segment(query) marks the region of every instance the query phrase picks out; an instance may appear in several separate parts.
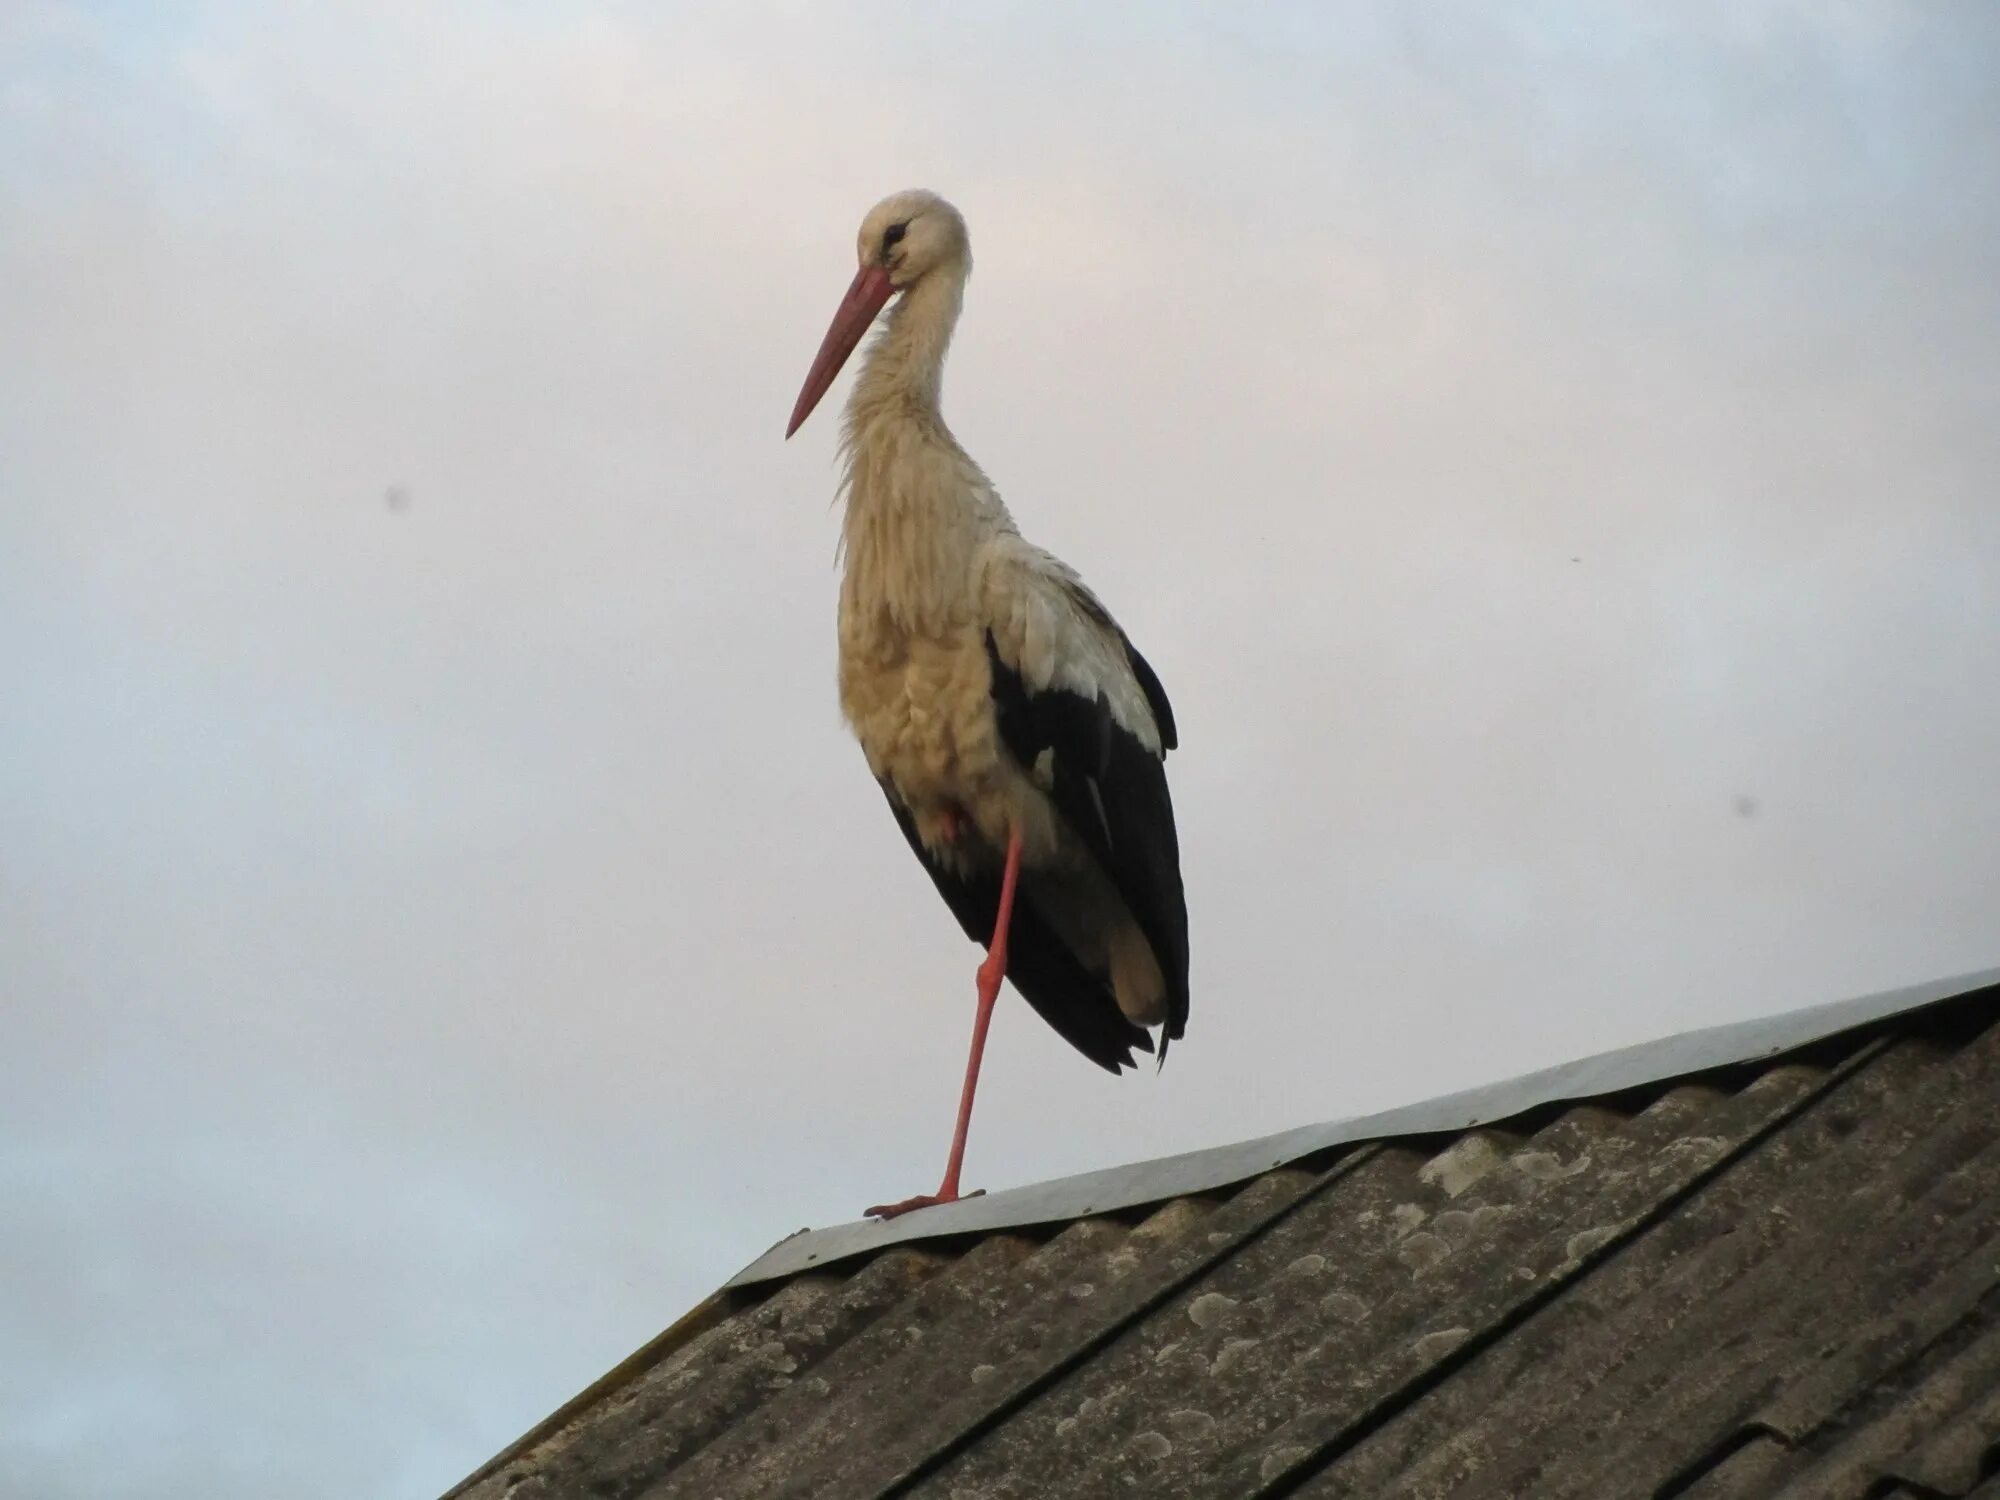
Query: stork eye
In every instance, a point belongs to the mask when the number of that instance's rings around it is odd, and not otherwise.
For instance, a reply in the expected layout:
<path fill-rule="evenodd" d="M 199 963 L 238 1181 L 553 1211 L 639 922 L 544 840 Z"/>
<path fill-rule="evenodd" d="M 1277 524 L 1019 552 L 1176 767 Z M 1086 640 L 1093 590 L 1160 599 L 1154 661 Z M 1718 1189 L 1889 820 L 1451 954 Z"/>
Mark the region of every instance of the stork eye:
<path fill-rule="evenodd" d="M 897 244 L 904 238 L 907 228 L 907 223 L 895 223 L 883 232 L 883 247 L 885 251 Z"/>

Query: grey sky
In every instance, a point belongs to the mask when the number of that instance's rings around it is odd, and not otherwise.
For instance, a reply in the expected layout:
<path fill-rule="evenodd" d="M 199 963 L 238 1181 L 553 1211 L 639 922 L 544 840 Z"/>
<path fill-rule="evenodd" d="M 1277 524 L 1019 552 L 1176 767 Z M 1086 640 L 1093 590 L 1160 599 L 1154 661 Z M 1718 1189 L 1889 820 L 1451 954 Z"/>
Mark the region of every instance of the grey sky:
<path fill-rule="evenodd" d="M 1376 1108 L 1656 1034 L 2000 963 L 2000 421 L 2000 12 L 1869 4 L 1491 7 L 1426 21 L 1402 6 L 1216 8 L 82 5 L 16 0 L 0 16 L 0 1493 L 63 1496 L 423 1495 L 443 1488 L 788 1231 L 931 1185 L 946 1141 L 977 960 L 903 847 L 838 720 L 832 685 L 833 420 L 777 440 L 873 200 L 930 185 L 966 211 L 977 260 L 946 409 L 1029 533 L 1080 567 L 1161 669 L 1183 726 L 1172 769 L 1193 918 L 1195 1009 L 1169 1069 L 1112 1083 L 1013 1003 L 995 1024 L 967 1180 L 1003 1186 Z"/>

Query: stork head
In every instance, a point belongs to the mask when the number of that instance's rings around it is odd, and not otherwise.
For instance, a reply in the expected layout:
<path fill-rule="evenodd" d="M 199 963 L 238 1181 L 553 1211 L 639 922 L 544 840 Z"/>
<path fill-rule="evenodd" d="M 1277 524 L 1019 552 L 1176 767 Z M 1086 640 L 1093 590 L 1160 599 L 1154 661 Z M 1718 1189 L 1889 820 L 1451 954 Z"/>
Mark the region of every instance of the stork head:
<path fill-rule="evenodd" d="M 785 432 L 788 439 L 810 415 L 884 305 L 896 294 L 933 275 L 964 275 L 970 264 L 969 241 L 963 218 L 953 206 L 933 192 L 910 189 L 881 200 L 865 216 L 857 238 L 858 269 L 836 313 L 807 376 Z"/>

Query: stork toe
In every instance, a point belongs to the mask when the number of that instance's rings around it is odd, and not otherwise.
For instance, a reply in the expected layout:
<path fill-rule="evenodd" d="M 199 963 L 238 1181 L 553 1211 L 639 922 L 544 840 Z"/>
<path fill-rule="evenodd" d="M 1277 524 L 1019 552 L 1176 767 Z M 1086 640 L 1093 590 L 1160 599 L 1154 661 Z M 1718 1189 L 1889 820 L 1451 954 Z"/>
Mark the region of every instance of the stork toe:
<path fill-rule="evenodd" d="M 872 1206 L 864 1210 L 864 1217 L 886 1221 L 920 1209 L 984 1195 L 984 1188 L 965 1193 L 919 1195 L 891 1204 Z"/>

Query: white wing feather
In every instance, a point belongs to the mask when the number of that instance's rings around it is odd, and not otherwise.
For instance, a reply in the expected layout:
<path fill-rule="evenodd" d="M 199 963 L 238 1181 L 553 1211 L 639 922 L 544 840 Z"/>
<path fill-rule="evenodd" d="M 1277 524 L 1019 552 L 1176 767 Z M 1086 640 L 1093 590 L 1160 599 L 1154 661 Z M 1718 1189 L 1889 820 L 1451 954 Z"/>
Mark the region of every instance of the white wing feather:
<path fill-rule="evenodd" d="M 1069 565 L 1015 535 L 1002 534 L 984 542 L 974 563 L 974 581 L 983 619 L 993 634 L 997 649 L 1033 693 L 1060 688 L 1094 700 L 1100 692 L 1107 698 L 1114 719 L 1156 755 L 1161 753 L 1161 733 L 1110 614 Z"/>

